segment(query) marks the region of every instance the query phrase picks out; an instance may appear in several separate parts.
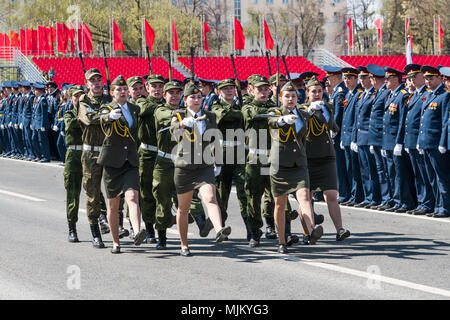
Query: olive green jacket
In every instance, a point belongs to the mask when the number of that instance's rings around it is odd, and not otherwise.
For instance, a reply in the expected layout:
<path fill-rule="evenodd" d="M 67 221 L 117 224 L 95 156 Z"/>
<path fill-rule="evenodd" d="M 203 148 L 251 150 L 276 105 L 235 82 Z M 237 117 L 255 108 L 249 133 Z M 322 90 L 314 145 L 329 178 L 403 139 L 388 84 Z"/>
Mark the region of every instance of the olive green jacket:
<path fill-rule="evenodd" d="M 91 146 L 101 146 L 104 139 L 104 135 L 100 127 L 100 108 L 102 105 L 110 102 L 110 97 L 103 95 L 99 97 L 95 97 L 90 94 L 85 94 L 80 97 L 79 104 L 78 118 L 82 132 L 82 140 L 84 144 Z"/>
<path fill-rule="evenodd" d="M 80 125 L 78 121 L 77 109 L 73 108 L 72 110 L 69 110 L 65 112 L 63 116 L 65 127 L 65 141 L 67 146 L 76 145 L 81 145 L 83 144 L 82 139 L 82 133 Z"/>
<path fill-rule="evenodd" d="M 157 145 L 157 138 L 155 126 L 154 113 L 157 108 L 165 103 L 163 99 L 159 102 L 150 96 L 146 98 L 142 97 L 137 99 L 136 104 L 140 107 L 140 111 L 138 121 L 138 136 L 140 141 L 148 145 L 155 146 Z"/>

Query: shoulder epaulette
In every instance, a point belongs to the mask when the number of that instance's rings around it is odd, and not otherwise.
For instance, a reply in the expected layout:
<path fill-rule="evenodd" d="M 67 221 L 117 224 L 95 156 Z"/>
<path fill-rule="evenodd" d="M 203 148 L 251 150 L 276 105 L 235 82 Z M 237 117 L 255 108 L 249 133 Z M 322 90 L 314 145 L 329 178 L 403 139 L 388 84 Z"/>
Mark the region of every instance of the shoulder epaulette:
<path fill-rule="evenodd" d="M 450 90 L 446 88 L 444 88 L 444 91 L 449 92 L 450 92 Z"/>
<path fill-rule="evenodd" d="M 428 89 L 425 90 L 428 92 L 432 92 L 432 90 L 428 88 Z"/>
<path fill-rule="evenodd" d="M 400 92 L 404 93 L 402 94 L 407 94 L 408 93 L 405 89 L 401 89 Z"/>
<path fill-rule="evenodd" d="M 357 89 L 358 92 L 362 93 L 364 91 L 361 89 Z"/>

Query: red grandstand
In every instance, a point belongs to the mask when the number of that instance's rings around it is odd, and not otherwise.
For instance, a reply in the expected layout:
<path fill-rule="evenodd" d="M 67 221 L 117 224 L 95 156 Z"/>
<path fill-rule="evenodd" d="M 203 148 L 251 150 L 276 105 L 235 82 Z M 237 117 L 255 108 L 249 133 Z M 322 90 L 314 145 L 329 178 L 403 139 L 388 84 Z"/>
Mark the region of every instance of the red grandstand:
<path fill-rule="evenodd" d="M 366 66 L 369 64 L 375 64 L 383 67 L 386 66 L 402 71 L 407 64 L 406 60 L 406 56 L 402 55 L 395 56 L 341 56 L 340 58 L 351 65 L 355 67 L 362 66 Z M 429 65 L 435 67 L 439 65 L 446 66 L 450 66 L 450 56 L 446 55 L 413 55 L 412 59 L 414 64 L 425 65 Z"/>

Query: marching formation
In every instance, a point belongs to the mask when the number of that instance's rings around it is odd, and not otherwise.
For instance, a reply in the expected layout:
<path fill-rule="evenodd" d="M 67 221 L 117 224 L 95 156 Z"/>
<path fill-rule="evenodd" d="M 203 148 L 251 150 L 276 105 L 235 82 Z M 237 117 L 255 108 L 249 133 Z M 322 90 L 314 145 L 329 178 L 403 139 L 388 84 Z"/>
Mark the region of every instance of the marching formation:
<path fill-rule="evenodd" d="M 111 233 L 113 241 L 112 254 L 120 253 L 120 239 L 130 236 L 135 245 L 154 244 L 159 251 L 167 248 L 167 229 L 177 224 L 182 256 L 191 256 L 188 240 L 188 224 L 195 223 L 204 239 L 214 229 L 216 243 L 227 242 L 232 231 L 226 220 L 231 213 L 228 204 L 233 182 L 236 188 L 240 211 L 250 247 L 258 247 L 263 233 L 267 239 L 278 239 L 276 251 L 285 255 L 292 244 L 314 245 L 323 235 L 323 216 L 314 213 L 314 199 L 323 197 L 336 231 L 336 241 L 342 241 L 351 235 L 343 225 L 340 206 L 350 206 L 439 218 L 450 217 L 449 88 L 449 69 L 410 64 L 402 71 L 370 64 L 356 68 L 324 66 L 327 76 L 321 83 L 311 71 L 294 76 L 277 73 L 269 78 L 256 74 L 243 81 L 228 79 L 218 81 L 190 78 L 180 81 L 154 74 L 129 78 L 117 77 L 109 86 L 105 86 L 99 69 L 85 71 L 85 86 L 64 84 L 60 91 L 55 82 L 41 83 L 5 81 L 0 87 L 0 148 L 3 157 L 39 162 L 62 161 L 64 165 L 64 183 L 67 193 L 67 218 L 70 242 L 79 242 L 76 228 L 81 190 L 85 189 L 87 215 L 95 248 L 105 248 L 101 234 Z M 291 223 L 299 218 L 303 229 L 303 239 L 291 233 Z M 290 206 L 289 195 L 294 196 L 298 203 L 297 211 Z M 124 212 L 130 223 L 130 231 L 123 227 Z M 100 190 L 103 180 L 106 200 Z"/>

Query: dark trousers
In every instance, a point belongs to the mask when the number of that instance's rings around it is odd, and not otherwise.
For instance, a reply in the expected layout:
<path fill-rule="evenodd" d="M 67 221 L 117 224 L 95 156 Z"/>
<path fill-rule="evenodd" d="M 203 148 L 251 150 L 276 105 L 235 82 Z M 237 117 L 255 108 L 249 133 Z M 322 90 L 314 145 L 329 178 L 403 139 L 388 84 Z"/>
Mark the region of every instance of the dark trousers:
<path fill-rule="evenodd" d="M 424 155 L 419 154 L 418 149 L 409 149 L 409 156 L 412 166 L 414 173 L 416 190 L 417 194 L 418 208 L 425 210 L 429 210 L 433 211 L 435 207 L 435 199 L 429 177 L 427 173 L 425 162 Z"/>
<path fill-rule="evenodd" d="M 360 170 L 358 154 L 352 151 L 351 151 L 350 147 L 345 147 L 345 156 L 347 172 L 351 183 L 351 196 L 350 200 L 356 203 L 360 203 L 360 202 L 364 201 L 364 194 L 362 185 L 361 172 Z"/>
<path fill-rule="evenodd" d="M 350 181 L 346 166 L 345 152 L 341 149 L 339 145 L 340 141 L 335 141 L 334 146 L 336 161 L 338 180 L 338 186 L 339 200 L 344 201 L 348 201 L 351 197 L 351 192 Z"/>
<path fill-rule="evenodd" d="M 22 134 L 20 129 L 18 127 L 17 129 L 13 127 L 12 130 L 13 137 L 16 151 L 19 155 L 23 155 L 24 153 L 23 145 L 22 140 Z"/>
<path fill-rule="evenodd" d="M 436 203 L 434 213 L 442 213 L 450 215 L 450 168 L 450 153 L 448 150 L 445 154 L 441 154 L 437 149 L 428 149 L 424 150 L 425 154 L 425 161 L 427 172 L 430 178 L 431 183 L 433 187 L 433 191 L 435 192 Z"/>
<path fill-rule="evenodd" d="M 10 144 L 9 142 L 7 129 L 0 129 L 0 134 L 1 150 L 3 155 L 8 155 L 10 152 Z"/>
<path fill-rule="evenodd" d="M 58 151 L 60 158 L 62 162 L 65 162 L 66 155 L 67 149 L 65 141 L 65 137 L 59 132 L 56 144 L 56 147 Z"/>
<path fill-rule="evenodd" d="M 402 151 L 402 156 L 394 156 L 393 151 L 389 150 L 390 151 L 386 151 L 388 164 L 389 174 L 391 181 L 394 186 L 394 197 L 395 205 L 398 206 L 403 207 L 409 210 L 416 208 L 416 193 L 414 183 L 414 177 L 412 167 L 408 157 L 405 151 Z"/>
<path fill-rule="evenodd" d="M 33 148 L 32 141 L 32 131 L 29 125 L 28 126 L 24 126 L 23 131 L 24 144 L 25 152 L 28 158 L 35 159 L 36 157 L 36 155 Z"/>
<path fill-rule="evenodd" d="M 265 192 L 271 192 L 270 180 L 270 176 L 261 174 L 261 167 L 257 165 L 247 164 L 246 167 L 246 178 L 244 187 L 247 198 L 247 219 L 249 226 L 253 229 L 257 229 L 263 227 L 263 224 L 261 212 L 261 207 L 262 197 Z"/>
<path fill-rule="evenodd" d="M 17 154 L 17 151 L 14 139 L 13 129 L 12 127 L 8 127 L 6 130 L 8 134 L 8 142 L 9 140 L 11 154 Z"/>
<path fill-rule="evenodd" d="M 365 199 L 365 202 L 369 203 L 373 205 L 377 205 L 381 204 L 381 193 L 377 169 L 376 165 L 375 158 L 370 152 L 370 146 L 358 146 L 358 153 L 360 164 L 362 181 Z"/>
<path fill-rule="evenodd" d="M 382 204 L 387 204 L 394 205 L 392 198 L 393 193 L 392 190 L 392 186 L 388 177 L 387 160 L 381 154 L 381 146 L 374 146 L 374 157 L 378 176 L 378 180 L 380 185 L 381 198 Z"/>
<path fill-rule="evenodd" d="M 51 159 L 50 152 L 50 148 L 47 131 L 36 130 L 38 137 L 40 151 L 42 160 L 49 160 Z"/>

